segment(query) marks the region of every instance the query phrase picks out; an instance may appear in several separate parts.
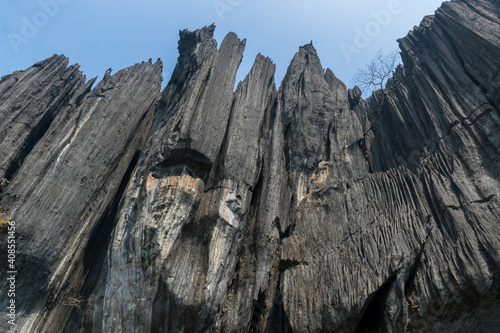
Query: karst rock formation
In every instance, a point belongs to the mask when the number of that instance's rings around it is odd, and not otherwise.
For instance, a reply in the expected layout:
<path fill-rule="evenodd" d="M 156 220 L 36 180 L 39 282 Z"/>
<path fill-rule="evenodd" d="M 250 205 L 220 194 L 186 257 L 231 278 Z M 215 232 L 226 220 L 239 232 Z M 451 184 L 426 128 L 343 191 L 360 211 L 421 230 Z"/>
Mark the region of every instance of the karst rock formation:
<path fill-rule="evenodd" d="M 278 90 L 274 80 L 275 64 L 259 54 L 248 76 L 233 89 L 246 42 L 230 32 L 219 47 L 213 37 L 214 25 L 180 33 L 178 62 L 170 80 L 161 92 L 162 62 L 144 62 L 105 76 L 96 86 L 59 54 L 2 78 L 0 82 L 0 205 L 16 223 L 16 327 L 8 325 L 7 231 L 0 232 L 3 263 L 0 275 L 1 332 L 335 332 L 497 332 L 500 326 L 500 2 L 496 0 L 451 0 L 399 41 L 403 62 L 385 88 L 364 101 L 358 88 L 348 89 L 329 69 L 324 70 L 312 44 L 299 47 Z"/>

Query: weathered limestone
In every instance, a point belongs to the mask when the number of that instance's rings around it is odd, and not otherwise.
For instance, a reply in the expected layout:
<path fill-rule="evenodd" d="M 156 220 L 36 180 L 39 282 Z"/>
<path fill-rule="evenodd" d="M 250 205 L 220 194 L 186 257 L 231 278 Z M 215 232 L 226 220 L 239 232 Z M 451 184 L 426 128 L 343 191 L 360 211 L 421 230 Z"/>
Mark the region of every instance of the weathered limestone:
<path fill-rule="evenodd" d="M 80 292 L 86 277 L 95 274 L 94 269 L 99 271 L 107 244 L 99 241 L 106 228 L 113 228 L 113 221 L 108 221 L 106 215 L 113 209 L 120 185 L 129 168 L 133 168 L 134 155 L 141 149 L 151 122 L 161 82 L 161 62 L 140 64 L 120 71 L 112 76 L 107 73 L 102 81 L 90 92 L 91 83 L 84 85 L 85 78 L 78 72 L 73 72 L 73 80 L 81 83 L 74 90 L 81 93 L 65 96 L 67 90 L 61 91 L 65 98 L 56 105 L 51 107 L 52 93 L 47 94 L 44 101 L 35 100 L 39 105 L 27 106 L 40 113 L 50 113 L 50 119 L 36 135 L 37 142 L 26 142 L 33 146 L 21 160 L 22 164 L 11 175 L 10 184 L 3 190 L 1 204 L 17 222 L 16 231 L 18 252 L 16 262 L 19 272 L 17 283 L 18 318 L 17 325 L 19 331 L 61 331 L 73 308 L 70 304 L 75 300 L 83 300 Z M 54 62 L 59 61 L 59 67 L 66 67 L 67 58 L 56 56 L 36 65 L 42 73 L 55 66 Z M 50 85 L 47 89 L 57 96 L 60 75 L 56 74 L 53 80 L 41 85 Z M 37 91 L 38 87 L 30 81 L 26 83 L 21 79 L 18 84 L 25 89 Z M 14 126 L 6 129 L 6 138 L 18 135 Z M 7 297 L 2 297 L 1 302 L 6 307 Z M 2 329 L 7 329 L 7 322 L 1 322 Z M 7 272 L 2 271 L 2 282 Z M 23 75 L 15 72 L 14 77 Z M 14 85 L 10 90 L 18 89 Z"/>
<path fill-rule="evenodd" d="M 324 70 L 312 43 L 299 48 L 278 91 L 274 81 L 275 64 L 259 54 L 248 76 L 233 89 L 245 42 L 230 32 L 219 48 L 213 38 L 214 26 L 180 33 L 178 63 L 166 88 L 160 95 L 161 63 L 142 63 L 106 77 L 95 87 L 60 55 L 0 79 L 0 127 L 6 135 L 0 138 L 1 206 L 8 209 L 17 223 L 19 281 L 17 332 L 483 332 L 494 332 L 500 324 L 500 74 L 500 6 L 495 0 L 458 0 L 446 2 L 399 42 L 404 63 L 385 87 L 363 101 L 358 87 L 348 90 L 330 69 Z"/>

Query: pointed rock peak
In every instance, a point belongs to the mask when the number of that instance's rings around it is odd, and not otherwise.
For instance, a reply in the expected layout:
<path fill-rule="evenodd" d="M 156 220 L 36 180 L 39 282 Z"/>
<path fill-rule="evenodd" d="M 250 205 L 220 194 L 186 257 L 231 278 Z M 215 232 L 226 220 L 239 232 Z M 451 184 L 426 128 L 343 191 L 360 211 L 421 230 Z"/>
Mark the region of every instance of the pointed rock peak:
<path fill-rule="evenodd" d="M 203 27 L 203 28 L 192 31 L 188 29 L 186 29 L 179 31 L 179 35 L 181 40 L 186 37 L 188 37 L 188 38 L 192 35 L 198 36 L 202 38 L 203 39 L 209 39 L 213 38 L 213 34 L 215 30 L 216 25 L 213 23 L 211 25 Z"/>
<path fill-rule="evenodd" d="M 329 68 L 327 68 L 325 73 L 325 77 L 328 77 L 333 79 L 337 79 L 335 75 L 331 69 Z"/>
<path fill-rule="evenodd" d="M 255 59 L 255 63 L 265 63 L 267 62 L 275 66 L 275 64 L 272 60 L 272 59 L 259 53 L 256 57 Z"/>
<path fill-rule="evenodd" d="M 216 27 L 216 25 L 217 24 L 213 23 L 211 25 L 203 27 L 201 30 L 211 31 L 212 35 Z"/>
<path fill-rule="evenodd" d="M 31 68 L 42 68 L 49 71 L 57 68 L 57 69 L 67 73 L 72 73 L 65 77 L 68 77 L 74 74 L 80 75 L 85 78 L 85 76 L 80 69 L 81 66 L 77 63 L 70 65 L 70 59 L 63 54 L 59 55 L 60 54 L 56 54 L 46 59 L 41 61 L 34 64 Z M 26 72 L 23 70 L 19 72 Z"/>
<path fill-rule="evenodd" d="M 230 67 L 235 64 L 235 70 L 236 72 L 241 62 L 243 57 L 243 53 L 246 45 L 246 39 L 240 40 L 235 33 L 230 32 L 226 36 L 223 41 L 218 51 L 218 58 L 217 62 L 220 64 L 218 66 L 226 67 Z"/>
<path fill-rule="evenodd" d="M 300 47 L 299 50 L 299 52 L 303 52 L 306 54 L 312 54 L 316 56 L 317 56 L 317 52 L 314 46 L 312 40 L 309 44 L 305 44 L 305 45 Z"/>
<path fill-rule="evenodd" d="M 244 80 L 238 84 L 237 90 L 241 90 L 242 87 L 241 83 L 248 84 L 252 77 L 259 77 L 265 80 L 270 80 L 268 85 L 274 84 L 274 75 L 276 70 L 276 66 L 270 58 L 266 57 L 259 53 L 256 57 L 254 62 L 250 71 L 246 76 Z"/>
<path fill-rule="evenodd" d="M 43 67 L 51 63 L 56 63 L 54 64 L 61 63 L 62 63 L 67 67 L 69 63 L 69 58 L 64 55 L 62 55 L 54 54 L 54 55 L 44 60 L 38 62 L 33 65 L 32 67 Z"/>
<path fill-rule="evenodd" d="M 70 60 L 63 54 L 54 54 L 46 59 L 45 59 L 34 64 L 33 67 L 39 67 L 43 65 L 52 61 L 59 61 Z"/>
<path fill-rule="evenodd" d="M 265 57 L 259 53 L 256 57 L 253 65 L 250 72 L 247 76 L 247 77 L 251 75 L 262 75 L 259 73 L 270 73 L 269 75 L 273 77 L 276 69 L 276 66 L 269 57 Z"/>
<path fill-rule="evenodd" d="M 225 44 L 242 44 L 244 47 L 246 44 L 246 39 L 240 40 L 236 33 L 232 32 L 229 32 L 225 37 L 222 43 L 221 42 L 221 47 Z"/>
<path fill-rule="evenodd" d="M 308 66 L 314 68 L 314 70 L 319 72 L 324 73 L 319 57 L 316 50 L 311 43 L 305 45 L 300 47 L 298 52 L 295 55 L 292 61 L 291 66 L 295 66 L 299 63 L 301 67 Z"/>
<path fill-rule="evenodd" d="M 413 54 L 415 49 L 419 49 L 413 46 L 418 41 L 424 39 L 423 34 L 425 34 L 425 31 L 429 29 L 432 23 L 435 19 L 435 15 L 426 15 L 422 20 L 418 26 L 414 26 L 413 29 L 409 31 L 407 35 L 403 38 L 396 39 L 402 52 L 402 57 L 405 64 L 405 54 L 408 53 Z"/>
<path fill-rule="evenodd" d="M 95 91 L 99 94 L 105 91 L 113 89 L 118 86 L 129 78 L 137 75 L 143 78 L 151 78 L 153 84 L 159 83 L 163 80 L 162 73 L 162 64 L 161 60 L 156 61 L 153 65 L 151 59 L 148 61 L 144 61 L 120 70 L 114 73 L 112 68 L 107 69 L 102 80 L 98 84 Z"/>
<path fill-rule="evenodd" d="M 201 43 L 205 47 L 217 48 L 217 44 L 213 36 L 215 28 L 215 24 L 211 24 L 213 25 L 202 27 L 204 28 L 193 31 L 186 29 L 179 32 L 180 40 L 179 38 L 178 47 L 179 53 L 181 56 L 186 55 L 191 55 L 197 51 L 197 45 Z"/>
<path fill-rule="evenodd" d="M 324 77 L 324 72 L 321 63 L 314 46 L 310 43 L 300 47 L 298 52 L 294 56 L 287 70 L 285 77 L 282 82 L 282 84 L 288 82 L 288 81 L 292 82 L 297 81 L 301 73 L 307 70 L 315 75 Z"/>
<path fill-rule="evenodd" d="M 163 66 L 163 62 L 159 59 L 153 63 L 151 58 L 147 61 L 143 61 L 142 63 L 131 66 L 121 70 L 116 73 L 117 74 L 124 71 L 129 71 L 131 70 L 144 71 L 161 72 Z"/>
<path fill-rule="evenodd" d="M 203 27 L 202 29 L 196 31 L 199 31 L 199 33 L 201 40 L 208 40 L 213 38 L 214 33 L 216 26 L 213 22 L 211 25 Z"/>
<path fill-rule="evenodd" d="M 354 86 L 354 88 L 350 89 L 348 89 L 348 99 L 349 105 L 351 109 L 355 107 L 360 102 L 362 93 L 359 87 L 358 86 Z"/>
<path fill-rule="evenodd" d="M 257 82 L 267 82 L 269 86 L 274 85 L 274 88 L 276 88 L 274 78 L 276 66 L 269 57 L 265 57 L 260 52 L 255 58 L 254 62 L 250 70 L 245 77 L 244 80 L 239 82 L 236 91 L 237 96 L 242 93 L 242 89 L 251 85 L 250 81 Z"/>
<path fill-rule="evenodd" d="M 158 58 L 153 65 L 155 68 L 159 68 L 160 70 L 161 72 L 163 68 L 163 63 L 161 59 L 162 58 Z"/>
<path fill-rule="evenodd" d="M 97 80 L 98 78 L 98 76 L 95 76 L 95 77 L 88 79 L 86 83 L 85 83 L 89 88 L 90 89 L 91 89 Z"/>
<path fill-rule="evenodd" d="M 327 68 L 324 77 L 325 75 L 325 79 L 328 83 L 332 89 L 336 86 L 343 86 L 345 91 L 347 89 L 344 83 L 338 78 L 334 75 L 333 71 L 329 68 Z"/>

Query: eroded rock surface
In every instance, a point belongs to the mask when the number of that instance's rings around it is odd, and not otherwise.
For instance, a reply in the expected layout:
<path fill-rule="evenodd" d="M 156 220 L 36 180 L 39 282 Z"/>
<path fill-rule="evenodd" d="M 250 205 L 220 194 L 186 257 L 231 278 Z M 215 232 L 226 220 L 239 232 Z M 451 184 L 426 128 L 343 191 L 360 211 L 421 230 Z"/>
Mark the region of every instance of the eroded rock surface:
<path fill-rule="evenodd" d="M 403 63 L 385 88 L 363 101 L 358 88 L 348 89 L 329 69 L 324 70 L 312 43 L 298 49 L 278 90 L 274 81 L 275 64 L 259 54 L 248 76 L 233 89 L 245 42 L 231 32 L 218 47 L 213 37 L 214 26 L 180 33 L 178 63 L 167 86 L 160 95 L 161 63 L 141 63 L 104 78 L 96 87 L 62 56 L 55 56 L 0 80 L 1 154 L 2 189 L 1 203 L 17 222 L 19 282 L 17 332 L 494 332 L 500 324 L 500 150 L 500 5 L 494 0 L 459 0 L 447 2 L 400 41 Z"/>
<path fill-rule="evenodd" d="M 41 88 L 50 92 L 32 101 L 26 99 L 20 111 L 46 113 L 41 118 L 44 125 L 35 129 L 37 135 L 18 135 L 18 120 L 2 121 L 4 140 L 22 141 L 13 148 L 22 147 L 13 161 L 22 161 L 21 165 L 7 173 L 9 184 L 3 189 L 1 205 L 8 209 L 16 224 L 17 249 L 16 264 L 18 274 L 16 295 L 19 332 L 38 331 L 61 331 L 74 306 L 83 301 L 82 288 L 100 271 L 106 248 L 106 232 L 110 234 L 114 221 L 108 215 L 113 209 L 122 181 L 133 168 L 150 126 L 161 83 L 161 63 L 143 63 L 120 71 L 112 76 L 108 73 L 94 89 L 90 90 L 93 80 L 85 85 L 85 77 L 73 66 L 59 74 L 67 63 L 67 58 L 55 56 L 23 72 L 4 77 L 1 81 L 18 79 L 5 94 L 2 103 L 2 117 L 13 118 L 7 105 L 18 90 L 35 97 Z M 8 307 L 6 271 L 2 270 L 2 308 Z M 71 87 L 60 90 L 61 80 Z M 9 326 L 5 321 L 0 324 L 5 331 Z M 19 112 L 18 118 L 32 116 Z M 52 106 L 60 95 L 59 105 Z M 33 79 L 30 75 L 33 71 L 37 74 Z M 22 145 L 32 145 L 28 150 Z M 45 77 L 41 83 L 39 77 Z"/>

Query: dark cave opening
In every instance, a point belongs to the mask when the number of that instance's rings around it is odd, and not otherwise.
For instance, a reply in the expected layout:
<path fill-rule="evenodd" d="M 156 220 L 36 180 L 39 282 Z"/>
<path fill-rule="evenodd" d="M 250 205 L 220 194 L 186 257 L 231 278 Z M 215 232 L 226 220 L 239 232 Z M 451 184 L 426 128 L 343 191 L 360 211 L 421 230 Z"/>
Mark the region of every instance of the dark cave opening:
<path fill-rule="evenodd" d="M 207 157 L 201 153 L 195 150 L 187 148 L 182 148 L 180 149 L 175 149 L 171 151 L 170 156 L 160 163 L 153 167 L 152 172 L 154 177 L 159 178 L 163 178 L 171 176 L 179 176 L 183 174 L 187 174 L 195 178 L 199 178 L 206 182 L 212 168 L 212 165 Z"/>
<path fill-rule="evenodd" d="M 385 309 L 386 309 L 386 302 L 389 294 L 393 286 L 396 279 L 396 275 L 393 275 L 375 292 L 366 308 L 355 332 L 358 333 L 385 332 L 386 323 L 388 319 Z"/>

